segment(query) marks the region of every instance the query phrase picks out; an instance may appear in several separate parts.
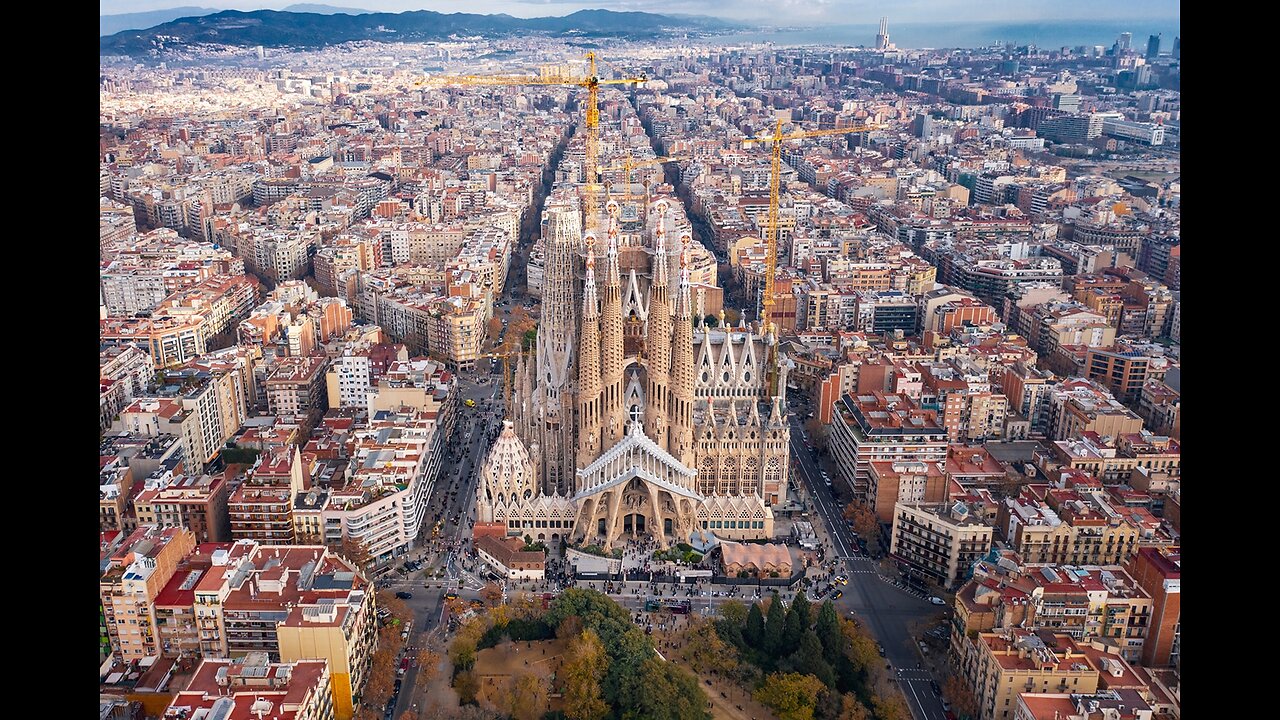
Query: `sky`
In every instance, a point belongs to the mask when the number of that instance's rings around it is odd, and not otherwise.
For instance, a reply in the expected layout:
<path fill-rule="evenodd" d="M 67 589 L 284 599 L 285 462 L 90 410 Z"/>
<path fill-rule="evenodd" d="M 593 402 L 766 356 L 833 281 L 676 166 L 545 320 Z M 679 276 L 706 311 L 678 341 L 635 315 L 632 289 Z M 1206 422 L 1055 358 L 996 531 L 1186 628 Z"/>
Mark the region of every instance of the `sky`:
<path fill-rule="evenodd" d="M 706 15 L 735 20 L 765 20 L 775 26 L 814 24 L 862 24 L 877 21 L 881 15 L 889 17 L 891 34 L 893 23 L 965 21 L 1025 22 L 1051 20 L 1165 19 L 1179 17 L 1180 0 L 1070 0 L 861 0 L 587 0 L 306 0 L 313 3 L 383 12 L 430 10 L 439 12 L 504 13 L 518 17 L 562 16 L 584 9 Z M 100 15 L 139 12 L 185 6 L 238 10 L 279 9 L 304 0 L 100 0 Z"/>

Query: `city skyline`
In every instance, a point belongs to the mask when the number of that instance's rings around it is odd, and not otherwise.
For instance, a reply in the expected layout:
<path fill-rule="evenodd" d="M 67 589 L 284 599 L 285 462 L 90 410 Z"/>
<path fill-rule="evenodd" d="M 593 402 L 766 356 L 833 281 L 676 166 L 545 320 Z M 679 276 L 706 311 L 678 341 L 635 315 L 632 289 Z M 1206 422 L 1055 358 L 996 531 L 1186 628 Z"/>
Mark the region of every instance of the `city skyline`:
<path fill-rule="evenodd" d="M 805 20 L 854 24 L 875 23 L 880 16 L 889 16 L 891 23 L 948 22 L 1021 22 L 1075 20 L 1163 20 L 1180 18 L 1179 0 L 1143 0 L 1120 4 L 1099 0 L 1087 0 L 1066 4 L 1053 0 L 1013 3 L 1002 0 L 911 0 L 907 2 L 876 2 L 857 0 L 715 0 L 691 3 L 686 0 L 457 0 L 371 0 L 367 2 L 314 3 L 377 12 L 398 12 L 425 10 L 448 13 L 506 14 L 522 18 L 566 15 L 583 9 L 607 9 L 621 12 L 638 11 L 662 14 L 702 15 L 733 20 L 765 20 L 772 26 L 801 25 Z M 104 0 L 100 4 L 100 15 L 146 12 L 184 6 L 182 0 Z M 213 0 L 209 2 L 194 2 L 192 6 L 228 10 L 279 10 L 298 3 L 287 0 L 264 2 L 256 0 Z"/>

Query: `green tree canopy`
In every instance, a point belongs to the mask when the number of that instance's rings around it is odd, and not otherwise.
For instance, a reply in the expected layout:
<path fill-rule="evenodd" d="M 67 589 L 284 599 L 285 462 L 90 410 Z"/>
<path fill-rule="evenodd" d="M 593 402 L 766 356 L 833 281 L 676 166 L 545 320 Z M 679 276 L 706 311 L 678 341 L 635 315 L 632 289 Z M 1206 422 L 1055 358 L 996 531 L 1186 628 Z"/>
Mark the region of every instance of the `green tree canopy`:
<path fill-rule="evenodd" d="M 781 720 L 812 720 L 818 696 L 824 687 L 819 679 L 811 675 L 804 675 L 797 673 L 772 673 L 766 677 L 764 682 L 752 696 L 758 701 L 774 710 Z"/>
<path fill-rule="evenodd" d="M 786 612 L 776 591 L 772 596 L 766 616 L 764 651 L 770 656 L 775 658 L 783 654 L 785 632 Z"/>
<path fill-rule="evenodd" d="M 747 645 L 753 648 L 760 649 L 764 647 L 765 625 L 763 614 L 758 603 L 752 603 L 748 613 L 746 624 L 746 629 L 744 635 Z"/>

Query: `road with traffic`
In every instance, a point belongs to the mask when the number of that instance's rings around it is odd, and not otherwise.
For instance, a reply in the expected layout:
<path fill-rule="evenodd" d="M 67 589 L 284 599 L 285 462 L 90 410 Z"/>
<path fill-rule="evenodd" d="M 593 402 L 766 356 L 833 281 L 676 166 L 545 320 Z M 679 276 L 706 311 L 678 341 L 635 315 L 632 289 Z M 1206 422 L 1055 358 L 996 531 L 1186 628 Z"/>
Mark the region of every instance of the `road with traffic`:
<path fill-rule="evenodd" d="M 849 581 L 841 598 L 834 601 L 839 609 L 850 612 L 863 622 L 884 648 L 885 656 L 900 685 L 915 720 L 946 720 L 941 700 L 933 690 L 928 672 L 916 666 L 923 660 L 912 629 L 919 631 L 938 616 L 938 609 L 917 593 L 899 586 L 900 581 L 882 576 L 878 563 L 860 551 L 851 529 L 843 517 L 841 506 L 824 482 L 813 452 L 808 449 L 799 417 L 791 416 L 791 448 L 801 480 L 835 550 L 842 561 Z"/>

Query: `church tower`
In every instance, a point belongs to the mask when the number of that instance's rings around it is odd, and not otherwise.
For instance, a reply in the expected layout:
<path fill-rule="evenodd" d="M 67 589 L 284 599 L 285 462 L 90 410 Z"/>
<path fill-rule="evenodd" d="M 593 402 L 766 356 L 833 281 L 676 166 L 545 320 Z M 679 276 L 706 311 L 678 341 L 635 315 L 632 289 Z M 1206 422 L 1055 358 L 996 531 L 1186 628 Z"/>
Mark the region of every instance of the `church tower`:
<path fill-rule="evenodd" d="M 672 364 L 669 409 L 670 413 L 671 433 L 669 452 L 687 467 L 694 467 L 693 416 L 694 388 L 694 364 L 692 326 L 692 309 L 690 293 L 690 271 L 688 265 L 688 253 L 682 249 L 680 257 L 680 277 L 676 300 L 672 353 Z"/>
<path fill-rule="evenodd" d="M 581 213 L 572 201 L 548 207 L 547 259 L 543 293 L 544 312 L 537 339 L 537 382 L 542 403 L 542 451 L 544 466 L 542 476 L 544 493 L 563 494 L 569 491 L 574 472 L 577 446 L 573 438 L 575 405 L 572 388 L 576 373 L 574 355 L 577 348 L 574 281 L 574 259 L 581 242 Z"/>
<path fill-rule="evenodd" d="M 623 351 L 624 333 L 622 314 L 622 287 L 620 276 L 618 253 L 617 202 L 610 200 L 609 207 L 610 214 L 605 261 L 605 284 L 600 323 L 601 382 L 603 447 L 611 447 L 623 438 L 628 418 L 624 397 Z"/>
<path fill-rule="evenodd" d="M 578 357 L 578 386 L 577 390 L 578 410 L 578 441 L 576 467 L 585 467 L 597 458 L 601 451 L 602 422 L 601 409 L 601 352 L 600 319 L 594 272 L 595 264 L 595 236 L 589 232 L 586 237 L 586 262 L 581 321 L 581 328 Z"/>
<path fill-rule="evenodd" d="M 661 214 L 655 232 L 655 253 L 651 263 L 652 275 L 645 346 L 647 383 L 644 433 L 661 448 L 667 447 L 669 417 L 667 399 L 671 359 L 672 319 L 667 287 L 668 265 L 665 247 L 665 202 L 659 210 Z"/>

